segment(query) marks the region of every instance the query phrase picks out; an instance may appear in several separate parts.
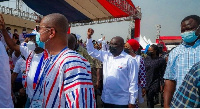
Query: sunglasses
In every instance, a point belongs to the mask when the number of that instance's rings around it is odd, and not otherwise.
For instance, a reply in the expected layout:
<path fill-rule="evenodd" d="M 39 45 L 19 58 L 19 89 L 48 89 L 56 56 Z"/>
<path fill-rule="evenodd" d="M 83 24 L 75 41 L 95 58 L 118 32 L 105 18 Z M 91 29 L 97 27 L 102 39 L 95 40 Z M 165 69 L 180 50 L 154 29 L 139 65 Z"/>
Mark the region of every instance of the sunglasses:
<path fill-rule="evenodd" d="M 36 25 L 36 30 L 38 33 L 40 29 L 43 28 L 51 28 L 53 27 L 49 27 Z"/>

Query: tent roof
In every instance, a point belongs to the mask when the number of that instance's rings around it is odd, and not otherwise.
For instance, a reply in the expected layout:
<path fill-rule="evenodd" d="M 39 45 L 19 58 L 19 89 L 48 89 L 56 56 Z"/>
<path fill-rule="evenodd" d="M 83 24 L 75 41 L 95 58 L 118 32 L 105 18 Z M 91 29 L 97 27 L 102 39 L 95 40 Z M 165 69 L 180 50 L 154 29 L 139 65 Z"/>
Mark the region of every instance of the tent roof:
<path fill-rule="evenodd" d="M 131 0 L 23 0 L 24 3 L 32 9 L 42 15 L 47 15 L 53 13 L 60 13 L 66 16 L 70 23 L 75 22 L 89 22 L 93 21 L 104 20 L 108 19 L 115 18 L 127 17 L 134 14 L 136 8 L 135 7 Z"/>

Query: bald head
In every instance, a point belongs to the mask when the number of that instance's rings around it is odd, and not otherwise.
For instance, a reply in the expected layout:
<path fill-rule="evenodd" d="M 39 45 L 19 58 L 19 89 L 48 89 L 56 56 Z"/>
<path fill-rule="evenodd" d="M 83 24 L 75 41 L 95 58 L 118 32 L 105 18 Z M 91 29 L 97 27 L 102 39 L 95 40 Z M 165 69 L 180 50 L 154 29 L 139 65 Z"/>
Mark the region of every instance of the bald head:
<path fill-rule="evenodd" d="M 114 37 L 110 40 L 112 41 L 113 40 L 118 43 L 119 43 L 119 45 L 123 47 L 124 45 L 124 39 L 122 37 L 118 36 Z"/>
<path fill-rule="evenodd" d="M 110 52 L 114 55 L 112 56 L 116 56 L 120 55 L 123 50 L 124 44 L 124 39 L 122 37 L 118 36 L 114 37 L 113 37 L 110 42 L 110 49 L 109 47 Z"/>
<path fill-rule="evenodd" d="M 49 27 L 55 28 L 56 32 L 59 34 L 66 34 L 68 30 L 69 26 L 67 18 L 63 15 L 58 13 L 52 13 L 54 14 L 50 14 L 46 16 L 42 19 L 41 24 L 43 24 Z"/>

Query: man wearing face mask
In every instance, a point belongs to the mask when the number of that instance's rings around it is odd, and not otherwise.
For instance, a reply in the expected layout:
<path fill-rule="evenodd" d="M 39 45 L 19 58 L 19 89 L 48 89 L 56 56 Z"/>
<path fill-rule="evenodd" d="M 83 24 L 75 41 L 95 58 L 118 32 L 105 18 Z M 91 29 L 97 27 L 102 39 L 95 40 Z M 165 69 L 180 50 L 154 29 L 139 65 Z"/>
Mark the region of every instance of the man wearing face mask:
<path fill-rule="evenodd" d="M 26 35 L 23 37 L 28 37 L 27 40 L 29 42 L 22 44 L 24 45 L 18 45 L 12 40 L 11 39 L 8 34 L 5 28 L 5 23 L 3 18 L 1 14 L 0 13 L 1 21 L 0 19 L 1 28 L 0 28 L 3 34 L 5 40 L 8 46 L 13 50 L 15 50 L 15 52 L 19 52 L 25 57 L 26 61 L 26 71 L 23 75 L 23 81 L 25 85 L 26 91 L 27 94 L 29 99 L 27 99 L 27 105 L 24 107 L 29 107 L 30 103 L 30 100 L 32 97 L 37 84 L 37 81 L 39 78 L 38 74 L 35 72 L 39 72 L 38 65 L 41 60 L 41 58 L 43 54 L 43 47 L 41 46 L 39 47 L 38 45 L 43 45 L 38 43 L 38 42 L 43 43 L 39 41 L 36 41 L 36 37 L 40 37 L 34 32 Z"/>
<path fill-rule="evenodd" d="M 8 33 L 12 40 L 13 37 L 11 32 L 11 28 L 10 27 L 6 27 L 6 29 Z"/>
<path fill-rule="evenodd" d="M 139 82 L 138 87 L 138 103 L 142 103 L 144 102 L 144 98 L 142 97 L 144 97 L 146 93 L 146 88 L 145 90 L 146 84 L 146 72 L 144 62 L 144 58 L 143 60 L 142 56 L 138 55 L 137 56 L 135 52 L 138 51 L 138 50 L 140 46 L 139 42 L 138 41 L 134 39 L 129 39 L 131 40 L 128 40 L 124 46 L 124 51 L 130 55 L 135 59 L 136 59 L 136 61 L 138 64 L 139 69 L 138 76 L 138 84 Z"/>
<path fill-rule="evenodd" d="M 26 33 L 27 34 L 25 26 L 22 30 L 22 32 L 19 36 L 19 39 L 20 43 L 24 42 L 25 38 Z"/>
<path fill-rule="evenodd" d="M 92 41 L 92 36 L 94 32 L 94 30 L 90 28 L 89 27 L 87 34 L 87 41 L 86 43 L 88 54 L 95 58 L 99 60 L 103 63 L 103 89 L 101 98 L 104 103 L 104 107 L 107 108 L 125 108 L 129 107 L 131 108 L 135 107 L 135 103 L 138 95 L 138 66 L 136 60 L 134 59 L 129 55 L 123 51 L 124 43 L 124 41 L 122 37 L 117 36 L 111 39 L 109 51 L 101 50 L 95 50 Z"/>
<path fill-rule="evenodd" d="M 192 66 L 196 63 L 200 61 L 200 39 L 199 41 L 200 35 L 200 26 L 199 28 L 200 22 L 200 17 L 196 15 L 191 15 L 186 17 L 181 21 L 181 35 L 183 42 L 178 46 L 170 52 L 168 59 L 167 67 L 165 73 L 164 77 L 165 81 L 164 94 L 164 107 L 169 107 L 171 100 L 174 94 L 175 91 L 176 93 L 184 78 L 186 74 Z"/>
<path fill-rule="evenodd" d="M 147 102 L 147 107 L 150 108 L 154 108 L 154 97 L 156 97 L 157 93 L 159 93 L 161 86 L 160 88 L 161 84 L 160 83 L 163 77 L 164 72 L 166 64 L 164 63 L 166 63 L 164 58 L 159 57 L 159 50 L 158 46 L 153 44 L 148 47 L 147 55 L 148 55 L 144 60 L 145 67 L 146 71 L 146 84 L 147 82 L 146 86 Z"/>

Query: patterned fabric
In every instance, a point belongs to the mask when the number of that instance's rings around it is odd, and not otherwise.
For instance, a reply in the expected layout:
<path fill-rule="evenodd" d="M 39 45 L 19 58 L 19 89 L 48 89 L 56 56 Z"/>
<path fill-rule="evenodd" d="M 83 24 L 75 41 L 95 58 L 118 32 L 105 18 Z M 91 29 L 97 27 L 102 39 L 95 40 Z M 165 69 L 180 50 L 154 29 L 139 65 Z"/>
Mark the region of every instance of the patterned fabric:
<path fill-rule="evenodd" d="M 152 58 L 148 56 L 149 57 L 147 57 L 144 59 L 146 72 L 146 82 L 147 82 L 146 86 L 146 90 L 150 90 L 156 92 L 158 92 L 160 88 L 160 82 L 163 77 L 164 71 L 166 64 L 165 60 L 162 58 L 161 57 L 153 59 Z"/>
<path fill-rule="evenodd" d="M 182 44 L 178 46 L 170 52 L 168 59 L 167 67 L 165 71 L 164 79 L 175 80 L 176 82 L 176 91 L 177 91 L 183 80 L 187 72 L 189 72 L 189 71 L 194 64 L 200 61 L 200 40 L 198 40 L 193 46 L 187 45 L 183 43 Z"/>
<path fill-rule="evenodd" d="M 35 96 L 34 95 L 33 100 L 43 101 L 42 106 L 44 108 L 94 108 L 96 105 L 94 91 L 93 85 L 91 79 L 91 70 L 89 62 L 76 52 L 65 48 L 58 55 L 50 56 L 49 55 L 45 50 L 44 55 L 44 59 L 41 71 L 40 80 L 38 84 L 36 89 L 37 91 L 35 95 L 39 95 L 40 96 Z"/>
<path fill-rule="evenodd" d="M 172 99 L 170 107 L 175 108 L 199 108 L 200 106 L 200 62 L 198 62 L 198 63 L 194 65 L 191 69 L 186 75 L 182 83 L 177 91 L 174 95 L 173 99 Z"/>
<path fill-rule="evenodd" d="M 141 87 L 144 88 L 146 85 L 146 72 L 143 58 L 141 56 L 140 60 L 139 73 L 139 81 L 138 81 Z"/>

